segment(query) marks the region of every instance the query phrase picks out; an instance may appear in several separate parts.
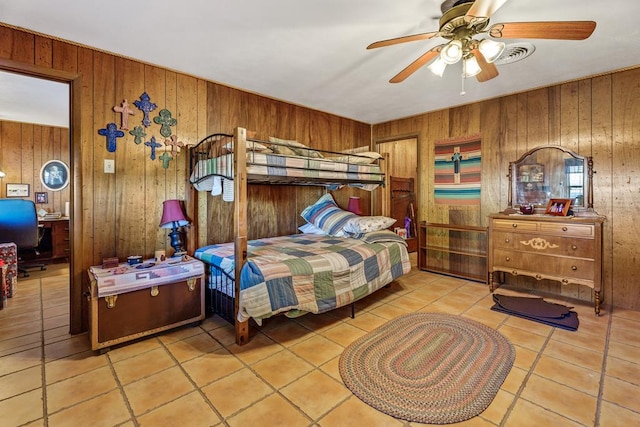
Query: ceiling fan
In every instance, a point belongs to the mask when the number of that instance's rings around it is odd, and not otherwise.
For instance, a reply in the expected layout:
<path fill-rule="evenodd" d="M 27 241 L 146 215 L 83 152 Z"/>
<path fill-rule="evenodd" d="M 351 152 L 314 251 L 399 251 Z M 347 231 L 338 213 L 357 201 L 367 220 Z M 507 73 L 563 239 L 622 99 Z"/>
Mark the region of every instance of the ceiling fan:
<path fill-rule="evenodd" d="M 500 56 L 506 44 L 491 39 L 529 38 L 540 39 L 583 40 L 592 34 L 597 24 L 593 21 L 565 21 L 500 23 L 489 26 L 489 18 L 508 0 L 445 0 L 441 7 L 443 14 L 439 21 L 439 31 L 417 34 L 379 41 L 368 45 L 367 50 L 414 41 L 440 37 L 450 40 L 446 43 L 433 47 L 410 64 L 391 79 L 390 83 L 400 83 L 430 61 L 428 68 L 435 74 L 441 77 L 447 65 L 454 64 L 462 60 L 462 79 L 475 76 L 479 83 L 498 77 L 498 70 L 493 62 Z M 477 37 L 484 35 L 489 37 Z"/>

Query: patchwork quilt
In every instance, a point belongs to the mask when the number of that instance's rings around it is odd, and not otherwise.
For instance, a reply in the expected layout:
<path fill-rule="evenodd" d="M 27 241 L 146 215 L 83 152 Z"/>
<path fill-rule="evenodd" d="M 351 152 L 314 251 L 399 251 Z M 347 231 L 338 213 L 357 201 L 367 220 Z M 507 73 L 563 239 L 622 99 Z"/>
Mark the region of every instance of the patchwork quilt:
<path fill-rule="evenodd" d="M 410 271 L 411 267 L 405 241 L 391 231 L 385 230 L 365 234 L 357 238 L 340 238 L 323 235 L 301 234 L 248 241 L 248 259 L 241 272 L 238 321 L 243 321 L 251 317 L 258 320 L 284 312 L 291 317 L 307 313 L 321 313 L 346 305 L 372 293 Z M 223 273 L 233 278 L 235 266 L 233 242 L 203 247 L 196 251 L 195 257 L 207 263 L 218 266 Z M 215 286 L 216 277 L 210 279 L 210 286 Z"/>
<path fill-rule="evenodd" d="M 247 155 L 247 173 L 251 175 L 274 176 L 339 180 L 365 180 L 384 183 L 384 175 L 377 164 L 366 164 L 346 163 L 332 160 L 273 154 L 250 152 Z M 233 178 L 233 154 L 227 154 L 222 156 L 199 161 L 195 167 L 190 180 L 199 191 L 207 191 L 211 190 L 200 178 L 212 175 Z"/>

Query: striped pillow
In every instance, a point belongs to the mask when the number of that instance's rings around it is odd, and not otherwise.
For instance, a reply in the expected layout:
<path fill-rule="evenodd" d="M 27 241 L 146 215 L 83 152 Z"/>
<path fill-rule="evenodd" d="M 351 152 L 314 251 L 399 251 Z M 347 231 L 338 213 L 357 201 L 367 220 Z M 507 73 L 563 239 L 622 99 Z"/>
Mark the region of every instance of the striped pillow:
<path fill-rule="evenodd" d="M 351 219 L 357 217 L 353 213 L 345 211 L 339 208 L 335 202 L 331 194 L 327 193 L 319 199 L 314 204 L 307 207 L 302 211 L 301 216 L 308 222 L 323 230 L 327 235 L 336 236 L 344 235 L 343 228 L 346 223 Z"/>

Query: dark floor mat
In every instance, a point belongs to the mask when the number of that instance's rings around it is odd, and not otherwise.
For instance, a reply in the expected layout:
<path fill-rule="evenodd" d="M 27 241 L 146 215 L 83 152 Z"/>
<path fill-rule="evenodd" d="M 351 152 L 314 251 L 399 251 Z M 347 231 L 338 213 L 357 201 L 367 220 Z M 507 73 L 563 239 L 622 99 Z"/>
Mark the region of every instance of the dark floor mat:
<path fill-rule="evenodd" d="M 560 304 L 550 303 L 545 301 L 541 298 L 517 297 L 497 294 L 493 294 L 493 298 L 495 303 L 491 308 L 492 310 L 508 314 L 549 325 L 573 331 L 577 330 L 579 323 L 578 314 L 569 307 Z"/>

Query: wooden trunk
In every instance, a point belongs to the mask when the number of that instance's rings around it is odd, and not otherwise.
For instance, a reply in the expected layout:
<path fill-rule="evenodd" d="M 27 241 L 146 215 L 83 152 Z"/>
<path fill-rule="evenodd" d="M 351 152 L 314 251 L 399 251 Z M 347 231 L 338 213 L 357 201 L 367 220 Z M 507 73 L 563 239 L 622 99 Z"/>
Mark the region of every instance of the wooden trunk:
<path fill-rule="evenodd" d="M 204 299 L 204 276 L 198 276 L 173 283 L 134 291 L 113 296 L 98 297 L 96 280 L 92 280 L 90 285 L 91 305 L 90 321 L 91 325 L 91 344 L 93 350 L 104 349 L 114 345 L 180 326 L 201 321 L 205 318 Z"/>

